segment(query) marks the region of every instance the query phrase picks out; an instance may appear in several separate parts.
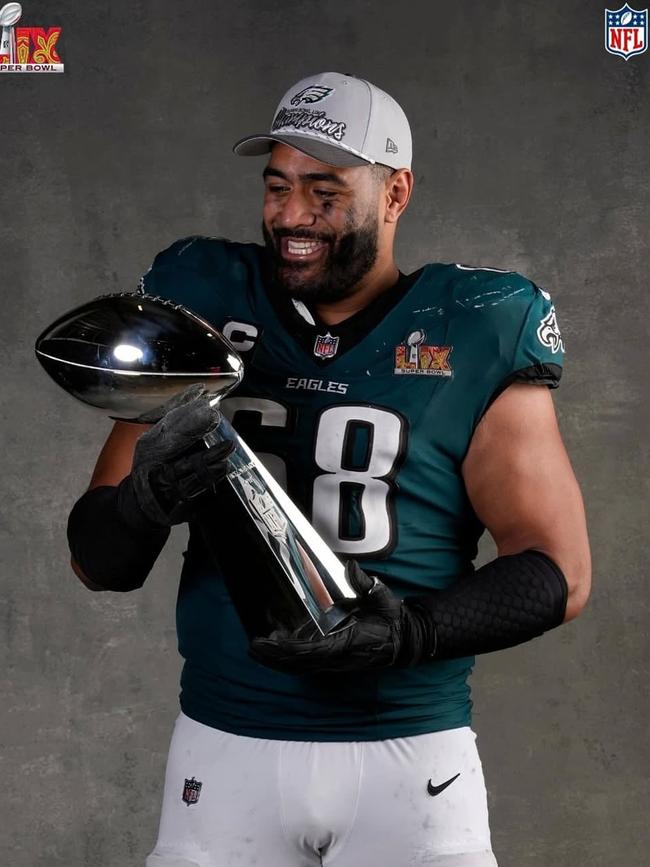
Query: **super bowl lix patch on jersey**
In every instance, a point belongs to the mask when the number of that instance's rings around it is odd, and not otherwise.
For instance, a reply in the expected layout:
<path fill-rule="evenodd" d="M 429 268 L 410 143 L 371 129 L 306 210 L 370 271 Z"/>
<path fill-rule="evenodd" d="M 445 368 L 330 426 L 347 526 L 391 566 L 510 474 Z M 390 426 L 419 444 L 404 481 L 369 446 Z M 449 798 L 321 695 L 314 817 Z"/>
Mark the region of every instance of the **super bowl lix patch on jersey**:
<path fill-rule="evenodd" d="M 395 364 L 394 373 L 399 375 L 406 374 L 444 376 L 452 376 L 452 370 L 448 358 L 452 350 L 452 346 L 425 345 L 426 333 L 423 329 L 417 329 L 409 334 L 404 342 L 395 346 Z"/>
<path fill-rule="evenodd" d="M 553 354 L 559 351 L 564 352 L 564 346 L 557 320 L 555 308 L 552 305 L 549 311 L 540 321 L 540 325 L 537 329 L 537 336 L 541 344 L 550 349 Z"/>

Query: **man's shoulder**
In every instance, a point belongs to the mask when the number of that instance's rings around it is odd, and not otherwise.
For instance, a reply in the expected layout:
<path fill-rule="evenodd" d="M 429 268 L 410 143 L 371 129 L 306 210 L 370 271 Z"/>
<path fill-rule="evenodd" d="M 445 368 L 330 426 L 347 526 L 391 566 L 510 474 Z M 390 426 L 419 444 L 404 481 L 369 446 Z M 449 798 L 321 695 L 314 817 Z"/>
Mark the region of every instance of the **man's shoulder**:
<path fill-rule="evenodd" d="M 255 243 L 234 241 L 224 237 L 216 237 L 197 235 L 191 235 L 175 241 L 156 255 L 152 268 L 175 268 L 207 273 L 220 269 L 232 262 L 257 262 L 263 249 L 261 245 Z"/>
<path fill-rule="evenodd" d="M 450 328 L 450 338 L 457 343 L 457 355 L 463 345 L 475 364 L 484 365 L 485 372 L 491 370 L 498 358 L 503 364 L 494 368 L 499 376 L 503 373 L 510 377 L 514 371 L 526 372 L 526 381 L 535 381 L 555 387 L 559 380 L 563 363 L 564 345 L 554 304 L 549 292 L 519 272 L 502 269 L 455 264 L 446 268 L 445 304 Z"/>
<path fill-rule="evenodd" d="M 441 284 L 448 312 L 462 313 L 467 312 L 488 311 L 506 302 L 512 305 L 529 304 L 538 291 L 548 295 L 527 277 L 513 270 L 484 266 L 473 266 L 457 263 L 432 263 L 424 267 L 429 279 Z"/>
<path fill-rule="evenodd" d="M 506 329 L 518 330 L 528 318 L 541 318 L 549 313 L 554 307 L 550 294 L 530 279 L 517 271 L 485 266 L 473 266 L 457 263 L 444 264 L 431 264 L 425 267 L 425 273 L 429 278 L 423 282 L 436 286 L 436 296 L 440 303 L 440 312 L 445 314 L 447 319 L 474 330 L 491 332 Z"/>
<path fill-rule="evenodd" d="M 257 293 L 261 280 L 263 247 L 257 244 L 236 242 L 228 239 L 194 235 L 177 240 L 157 254 L 151 266 L 139 281 L 137 291 L 183 304 L 213 323 L 222 316 L 224 309 L 232 307 L 234 297 L 245 299 Z"/>
<path fill-rule="evenodd" d="M 425 309 L 444 317 L 455 335 L 462 335 L 465 342 L 476 354 L 481 346 L 490 353 L 496 346 L 501 352 L 516 345 L 529 348 L 531 355 L 550 351 L 550 360 L 558 364 L 564 348 L 558 324 L 554 303 L 548 291 L 517 271 L 491 267 L 472 266 L 454 263 L 450 264 L 432 264 L 425 266 L 424 295 L 418 301 L 428 300 Z"/>

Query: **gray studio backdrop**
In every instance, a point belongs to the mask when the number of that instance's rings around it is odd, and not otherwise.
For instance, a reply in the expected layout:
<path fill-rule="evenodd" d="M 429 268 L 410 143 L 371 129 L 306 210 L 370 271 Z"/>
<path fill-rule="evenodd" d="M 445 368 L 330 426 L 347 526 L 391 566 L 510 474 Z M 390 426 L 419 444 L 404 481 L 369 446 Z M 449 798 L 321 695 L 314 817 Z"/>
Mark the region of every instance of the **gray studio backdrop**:
<path fill-rule="evenodd" d="M 602 2 L 332 2 L 225 0 L 24 3 L 22 24 L 64 27 L 59 46 L 66 71 L 61 75 L 0 75 L 3 487 L 2 510 L 3 646 L 1 863 L 18 867 L 140 867 L 155 838 L 167 745 L 176 712 L 180 661 L 175 647 L 174 602 L 186 530 L 177 528 L 143 590 L 128 595 L 91 594 L 69 570 L 65 531 L 68 510 L 84 488 L 111 423 L 89 414 L 46 379 L 33 358 L 33 338 L 60 313 L 99 294 L 132 288 L 158 249 L 193 232 L 259 240 L 262 159 L 240 159 L 229 152 L 234 139 L 265 127 L 284 88 L 312 71 L 332 69 L 364 76 L 395 95 L 411 118 L 415 144 L 415 194 L 399 233 L 398 262 L 407 272 L 430 260 L 516 268 L 553 292 L 567 349 L 564 379 L 555 397 L 563 434 L 585 496 L 593 550 L 595 590 L 580 620 L 526 646 L 479 659 L 474 677 L 475 723 L 489 787 L 494 843 L 501 867 L 641 867 L 649 862 L 647 725 L 648 329 L 650 306 L 647 283 L 649 94 L 650 53 L 625 61 L 604 52 Z M 494 556 L 487 540 L 481 558 Z"/>

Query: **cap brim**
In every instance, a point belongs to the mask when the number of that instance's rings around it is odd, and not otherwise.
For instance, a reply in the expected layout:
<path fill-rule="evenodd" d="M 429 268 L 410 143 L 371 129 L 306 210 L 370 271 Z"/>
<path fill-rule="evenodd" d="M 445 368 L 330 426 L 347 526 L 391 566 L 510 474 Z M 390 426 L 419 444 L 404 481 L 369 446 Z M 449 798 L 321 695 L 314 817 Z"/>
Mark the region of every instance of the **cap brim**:
<path fill-rule="evenodd" d="M 370 165 L 373 161 L 359 156 L 339 146 L 334 145 L 313 136 L 295 135 L 258 134 L 241 139 L 233 147 L 234 153 L 244 156 L 258 156 L 270 152 L 274 143 L 279 142 L 294 148 L 311 157 L 326 164 L 338 167 L 353 167 Z"/>

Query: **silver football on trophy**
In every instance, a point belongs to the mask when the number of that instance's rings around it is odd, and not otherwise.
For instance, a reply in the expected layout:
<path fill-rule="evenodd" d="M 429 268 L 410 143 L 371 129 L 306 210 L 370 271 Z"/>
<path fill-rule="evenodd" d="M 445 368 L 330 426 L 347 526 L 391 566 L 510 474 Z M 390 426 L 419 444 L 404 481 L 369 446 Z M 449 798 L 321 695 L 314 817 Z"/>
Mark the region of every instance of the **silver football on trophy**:
<path fill-rule="evenodd" d="M 223 395 L 239 384 L 243 376 L 243 363 L 231 344 L 208 323 L 183 306 L 151 296 L 134 293 L 118 293 L 101 296 L 61 316 L 37 338 L 35 350 L 38 359 L 49 375 L 70 394 L 88 405 L 101 409 L 115 419 L 133 421 L 163 404 L 170 397 L 194 383 L 202 383 L 209 391 Z"/>
<path fill-rule="evenodd" d="M 213 397 L 211 402 L 214 406 L 243 379 L 243 363 L 231 344 L 209 323 L 181 305 L 143 294 L 121 293 L 101 296 L 61 316 L 38 337 L 35 347 L 37 358 L 52 379 L 72 396 L 120 421 L 156 421 L 162 404 L 194 383 L 201 383 Z M 350 603 L 356 595 L 346 580 L 344 566 L 279 484 L 222 415 L 216 427 L 202 438 L 207 448 L 226 440 L 233 442 L 226 478 L 228 484 L 220 486 L 212 515 L 205 510 L 197 520 L 208 550 L 218 563 L 227 565 L 230 554 L 240 557 L 240 551 L 229 552 L 217 506 L 247 534 L 247 560 L 258 564 L 238 580 L 225 579 L 243 625 L 251 637 L 266 634 L 279 626 L 293 630 L 310 622 L 323 634 L 341 626 L 350 616 Z M 238 561 L 224 571 L 234 577 L 242 570 Z"/>

